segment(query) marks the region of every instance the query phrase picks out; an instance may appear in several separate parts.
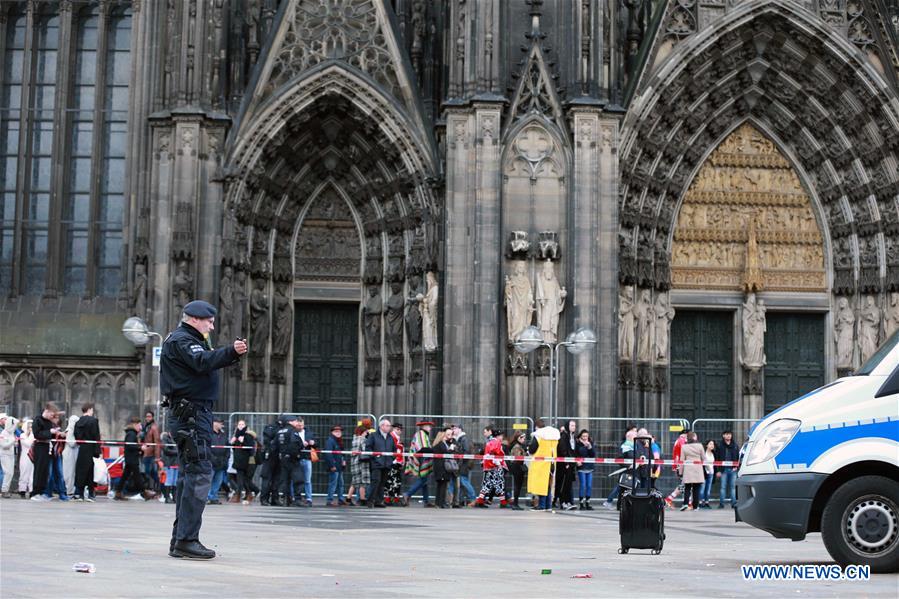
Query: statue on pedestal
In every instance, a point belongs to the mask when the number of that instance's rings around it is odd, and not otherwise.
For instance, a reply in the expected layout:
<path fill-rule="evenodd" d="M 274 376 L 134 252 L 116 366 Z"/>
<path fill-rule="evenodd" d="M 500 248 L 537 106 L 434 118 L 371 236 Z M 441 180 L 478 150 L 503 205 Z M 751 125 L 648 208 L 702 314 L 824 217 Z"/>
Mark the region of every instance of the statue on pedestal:
<path fill-rule="evenodd" d="M 855 316 L 849 304 L 848 298 L 840 297 L 837 303 L 837 312 L 834 318 L 834 338 L 836 346 L 836 363 L 838 368 L 847 369 L 852 367 L 853 341 L 853 337 L 855 321 Z"/>
<path fill-rule="evenodd" d="M 368 286 L 369 296 L 366 300 L 363 307 L 364 343 L 367 357 L 376 357 L 380 355 L 381 337 L 381 317 L 383 310 L 383 305 L 380 293 L 380 288 L 377 284 Z"/>
<path fill-rule="evenodd" d="M 635 308 L 633 298 L 633 287 L 629 286 L 623 286 L 619 292 L 618 337 L 618 349 L 619 361 L 624 362 L 632 362 L 635 344 Z"/>
<path fill-rule="evenodd" d="M 657 295 L 654 309 L 655 319 L 654 359 L 657 364 L 668 364 L 669 360 L 668 355 L 669 336 L 671 323 L 675 315 L 675 310 L 670 304 L 669 298 L 667 293 L 662 292 Z"/>
<path fill-rule="evenodd" d="M 757 301 L 755 293 L 749 293 L 743 305 L 742 319 L 743 337 L 743 353 L 741 362 L 744 367 L 751 370 L 761 369 L 766 363 L 764 352 L 764 337 L 766 330 L 766 309 L 762 300 Z"/>
<path fill-rule="evenodd" d="M 508 338 L 509 343 L 514 343 L 523 330 L 531 324 L 532 315 L 534 311 L 534 297 L 530 281 L 526 273 L 526 262 L 517 260 L 514 265 L 513 275 L 505 277 L 504 299 L 506 307 L 507 318 Z"/>
<path fill-rule="evenodd" d="M 638 327 L 637 362 L 648 363 L 652 361 L 653 351 L 652 336 L 655 320 L 654 310 L 651 298 L 651 290 L 647 289 L 643 289 L 640 294 L 639 302 L 635 308 Z"/>
<path fill-rule="evenodd" d="M 865 304 L 860 313 L 859 334 L 859 340 L 860 356 L 861 362 L 865 362 L 877 350 L 879 339 L 879 330 L 881 318 L 881 312 L 876 303 L 876 298 L 870 295 L 865 297 Z"/>
<path fill-rule="evenodd" d="M 553 263 L 549 260 L 545 260 L 542 273 L 538 276 L 536 297 L 537 301 L 538 323 L 545 342 L 556 343 L 558 334 L 559 316 L 564 307 L 567 292 L 564 287 L 560 286 L 556 278 Z"/>
<path fill-rule="evenodd" d="M 427 291 L 423 296 L 419 296 L 419 308 L 421 312 L 422 320 L 422 340 L 425 351 L 429 353 L 437 350 L 438 346 L 437 315 L 439 291 L 438 285 L 435 273 L 430 271 L 426 273 Z"/>

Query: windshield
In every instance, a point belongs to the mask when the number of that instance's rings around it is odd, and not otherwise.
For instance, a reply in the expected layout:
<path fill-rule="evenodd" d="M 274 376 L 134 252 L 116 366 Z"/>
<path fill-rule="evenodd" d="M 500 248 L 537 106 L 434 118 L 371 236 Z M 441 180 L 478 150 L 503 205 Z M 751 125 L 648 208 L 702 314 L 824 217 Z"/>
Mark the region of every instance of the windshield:
<path fill-rule="evenodd" d="M 897 331 L 885 342 L 881 345 L 873 355 L 857 370 L 853 374 L 853 376 L 865 376 L 871 373 L 899 342 L 899 331 Z"/>

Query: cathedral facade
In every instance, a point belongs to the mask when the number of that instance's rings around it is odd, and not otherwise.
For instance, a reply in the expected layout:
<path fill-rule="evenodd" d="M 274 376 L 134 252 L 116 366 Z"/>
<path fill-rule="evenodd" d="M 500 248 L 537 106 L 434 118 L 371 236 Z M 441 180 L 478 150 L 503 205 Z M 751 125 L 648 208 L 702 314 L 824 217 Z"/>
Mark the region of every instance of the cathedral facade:
<path fill-rule="evenodd" d="M 358 412 L 543 416 L 550 410 L 552 350 L 520 353 L 513 342 L 531 324 L 551 346 L 585 327 L 594 330 L 597 342 L 579 355 L 557 351 L 560 415 L 752 419 L 860 365 L 899 325 L 899 4 L 892 0 L 6 0 L 0 2 L 0 408 L 28 417 L 52 399 L 70 412 L 88 398 L 98 403 L 105 432 L 155 403 L 158 388 L 151 348 L 133 348 L 120 333 L 125 318 L 138 315 L 164 337 L 189 299 L 206 299 L 220 308 L 213 343 L 247 337 L 250 355 L 227 372 L 219 412 Z"/>

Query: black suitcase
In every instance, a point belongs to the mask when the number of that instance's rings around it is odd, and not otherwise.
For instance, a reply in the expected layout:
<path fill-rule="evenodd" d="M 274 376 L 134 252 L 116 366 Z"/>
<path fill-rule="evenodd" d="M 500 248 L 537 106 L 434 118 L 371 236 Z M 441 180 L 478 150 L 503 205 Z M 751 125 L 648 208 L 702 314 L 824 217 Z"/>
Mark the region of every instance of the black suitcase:
<path fill-rule="evenodd" d="M 660 492 L 651 485 L 646 489 L 633 488 L 625 490 L 619 500 L 620 511 L 619 515 L 620 553 L 625 554 L 631 549 L 651 549 L 654 555 L 659 554 L 662 550 L 665 537 L 664 528 L 664 518 L 665 502 Z M 640 452 L 634 451 L 634 474 L 638 472 L 637 458 Z M 649 474 L 652 470 L 651 463 L 652 458 L 651 452 L 647 452 L 649 456 L 646 464 Z M 644 438 L 635 438 L 635 445 Z M 635 483 L 639 477 L 634 476 Z M 650 475 L 649 480 L 653 480 Z"/>

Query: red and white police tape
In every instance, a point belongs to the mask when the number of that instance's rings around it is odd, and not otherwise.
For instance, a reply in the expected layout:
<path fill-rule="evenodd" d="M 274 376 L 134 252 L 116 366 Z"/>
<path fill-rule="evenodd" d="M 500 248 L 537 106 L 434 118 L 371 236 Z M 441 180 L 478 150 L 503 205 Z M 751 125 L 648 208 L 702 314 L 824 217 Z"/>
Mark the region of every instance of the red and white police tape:
<path fill-rule="evenodd" d="M 518 462 L 551 462 L 562 463 L 631 465 L 634 459 L 624 458 L 594 458 L 527 456 L 506 456 L 502 457 L 482 454 L 424 453 L 420 452 L 387 452 L 344 450 L 326 450 L 316 449 L 318 454 L 336 454 L 352 456 L 370 456 L 374 457 L 389 456 L 397 458 L 402 457 L 406 458 L 411 457 L 427 459 L 482 460 L 486 457 L 495 461 Z M 668 459 L 654 459 L 651 465 L 668 466 L 695 465 L 730 467 L 739 467 L 739 461 L 706 461 L 694 460 L 688 461 Z M 119 446 L 131 445 L 144 446 L 164 445 L 160 443 L 148 443 L 117 441 L 106 441 L 76 440 L 77 444 L 95 444 Z M 211 445 L 210 448 L 241 449 L 253 449 L 252 447 L 225 445 Z M 63 444 L 66 440 L 55 440 Z M 174 447 L 174 443 L 168 445 Z"/>

